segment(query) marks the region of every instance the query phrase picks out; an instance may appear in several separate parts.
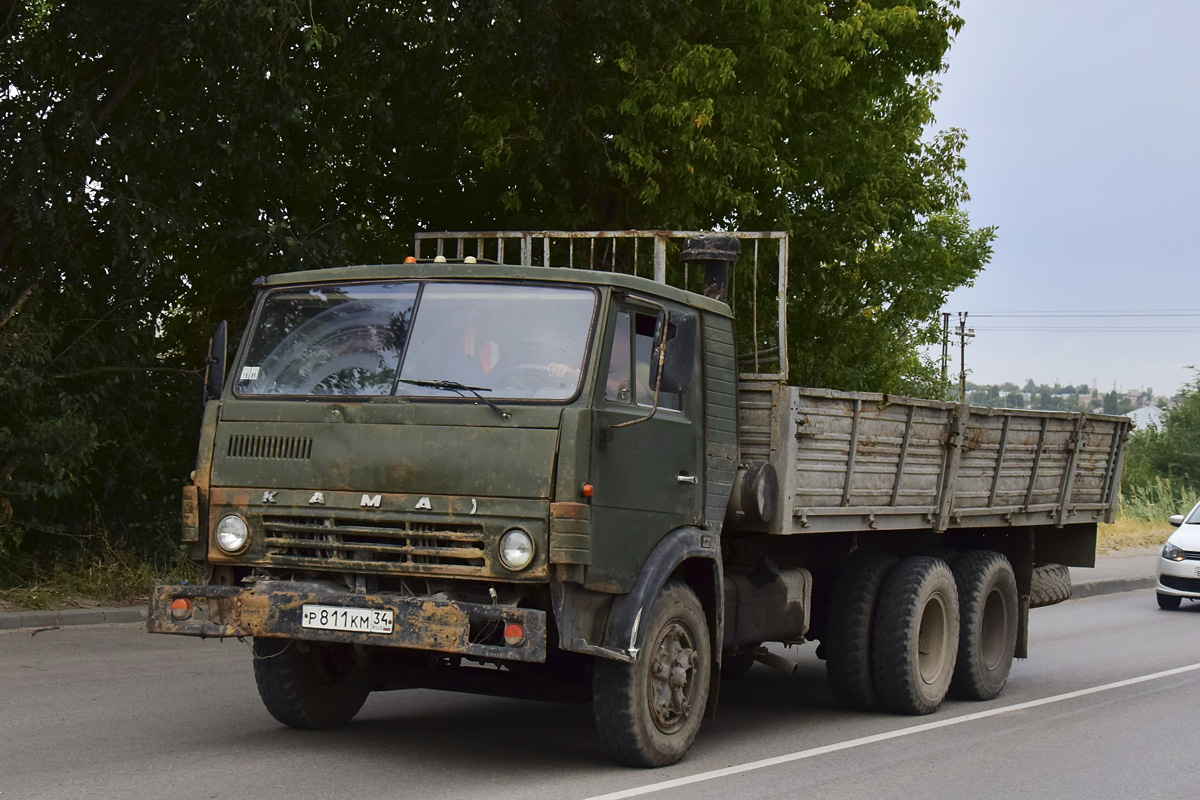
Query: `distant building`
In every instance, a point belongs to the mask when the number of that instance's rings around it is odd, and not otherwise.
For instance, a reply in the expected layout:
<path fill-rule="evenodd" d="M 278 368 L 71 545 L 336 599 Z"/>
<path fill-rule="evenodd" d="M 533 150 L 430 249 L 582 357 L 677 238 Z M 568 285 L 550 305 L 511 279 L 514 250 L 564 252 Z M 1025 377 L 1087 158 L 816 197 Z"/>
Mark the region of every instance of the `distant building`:
<path fill-rule="evenodd" d="M 1165 412 L 1157 406 L 1150 405 L 1138 408 L 1124 415 L 1133 420 L 1133 425 L 1134 429 L 1143 429 L 1153 426 L 1162 429 Z"/>
<path fill-rule="evenodd" d="M 1134 407 L 1136 410 L 1147 406 L 1147 401 L 1144 392 L 1141 390 L 1130 390 L 1126 393 L 1126 397 Z"/>

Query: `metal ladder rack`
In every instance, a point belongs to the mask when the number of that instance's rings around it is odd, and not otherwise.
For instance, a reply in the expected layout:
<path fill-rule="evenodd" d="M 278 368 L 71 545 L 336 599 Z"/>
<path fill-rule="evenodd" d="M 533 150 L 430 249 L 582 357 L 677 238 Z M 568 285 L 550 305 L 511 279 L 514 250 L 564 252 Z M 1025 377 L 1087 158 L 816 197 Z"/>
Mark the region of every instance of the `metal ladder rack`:
<path fill-rule="evenodd" d="M 633 274 L 688 291 L 691 277 L 686 266 L 670 271 L 669 254 L 677 253 L 687 239 L 713 232 L 662 230 L 579 231 L 538 230 L 534 231 L 476 231 L 416 232 L 413 253 L 419 259 L 441 256 L 450 259 L 476 258 L 501 264 L 586 269 Z M 740 375 L 743 380 L 786 381 L 788 373 L 787 352 L 787 323 L 788 233 L 780 231 L 757 232 L 723 231 L 719 234 L 743 240 L 743 254 L 738 263 L 750 269 L 735 269 L 730 294 L 731 307 L 738 291 L 749 295 L 750 326 L 754 333 L 755 348 L 740 359 L 753 369 Z M 777 259 L 777 289 L 774 297 L 776 330 L 760 331 L 759 286 L 760 262 L 770 260 L 773 254 Z M 776 372 L 765 371 L 766 365 L 773 362 L 779 366 Z M 764 308 L 764 324 L 771 312 Z"/>

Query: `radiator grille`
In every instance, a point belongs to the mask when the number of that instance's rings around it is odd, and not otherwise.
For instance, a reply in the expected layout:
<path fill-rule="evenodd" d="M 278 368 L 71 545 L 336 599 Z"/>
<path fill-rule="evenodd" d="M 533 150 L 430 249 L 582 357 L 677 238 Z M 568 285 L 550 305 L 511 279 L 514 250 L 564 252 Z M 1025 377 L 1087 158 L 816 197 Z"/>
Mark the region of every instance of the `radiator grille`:
<path fill-rule="evenodd" d="M 264 515 L 263 520 L 268 564 L 315 569 L 351 570 L 377 573 L 406 574 L 486 575 L 488 571 L 482 526 L 452 524 L 441 522 L 426 523 L 405 521 L 383 522 L 334 517 L 307 517 L 276 515 Z"/>
<path fill-rule="evenodd" d="M 234 458 L 287 460 L 308 460 L 311 456 L 313 441 L 311 437 L 260 436 L 249 435 L 232 435 L 229 440 L 227 456 Z"/>
<path fill-rule="evenodd" d="M 1200 551 L 1187 551 L 1183 551 L 1185 560 L 1195 560 L 1200 561 Z"/>

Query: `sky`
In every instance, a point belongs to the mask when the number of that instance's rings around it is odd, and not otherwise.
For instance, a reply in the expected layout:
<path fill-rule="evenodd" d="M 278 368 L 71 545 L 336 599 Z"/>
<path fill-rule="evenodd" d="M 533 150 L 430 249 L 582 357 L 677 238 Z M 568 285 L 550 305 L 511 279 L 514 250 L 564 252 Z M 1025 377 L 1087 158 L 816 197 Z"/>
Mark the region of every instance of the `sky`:
<path fill-rule="evenodd" d="M 967 207 L 974 226 L 998 226 L 993 259 L 973 285 L 952 292 L 944 311 L 968 313 L 967 326 L 976 332 L 966 349 L 967 379 L 978 383 L 1089 383 L 1104 391 L 1152 388 L 1157 395 L 1171 395 L 1195 376 L 1189 365 L 1200 367 L 1200 210 L 1194 196 L 1200 188 L 1200 15 L 1199 0 L 962 0 L 960 13 L 967 22 L 950 49 L 941 97 L 934 106 L 937 128 L 962 127 L 968 135 L 966 176 L 972 198 Z M 1042 312 L 1041 316 L 985 316 Z M 958 375 L 957 355 L 950 371 Z"/>

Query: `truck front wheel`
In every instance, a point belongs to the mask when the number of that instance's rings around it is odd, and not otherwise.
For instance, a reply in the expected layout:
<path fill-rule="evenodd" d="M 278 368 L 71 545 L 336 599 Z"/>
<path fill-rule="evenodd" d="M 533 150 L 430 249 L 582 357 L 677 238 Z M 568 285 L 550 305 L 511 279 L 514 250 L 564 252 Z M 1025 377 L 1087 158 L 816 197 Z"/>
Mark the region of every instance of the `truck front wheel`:
<path fill-rule="evenodd" d="M 1017 636 L 1017 589 L 1013 571 L 1006 557 L 996 551 L 974 550 L 966 552 L 954 565 L 953 571 L 957 585 L 961 610 L 960 640 L 956 667 L 950 690 L 953 696 L 968 700 L 992 700 L 1004 689 L 1011 668 Z"/>
<path fill-rule="evenodd" d="M 361 708 L 370 691 L 362 670 L 347 647 L 273 638 L 255 638 L 253 644 L 253 670 L 260 696 L 266 708 L 276 720 L 291 727 L 306 729 L 318 729 L 336 727 L 349 722 Z"/>
<path fill-rule="evenodd" d="M 958 647 L 959 627 L 959 608 L 956 584 L 949 567 L 940 559 L 918 556 L 904 559 L 891 571 L 881 591 L 873 631 L 872 666 L 876 689 L 883 707 L 893 712 L 917 715 L 931 713 L 939 707 L 947 692 L 954 672 Z"/>
<path fill-rule="evenodd" d="M 600 659 L 595 662 L 593 680 L 593 707 L 597 732 L 602 746 L 616 760 L 632 766 L 655 767 L 676 763 L 684 757 L 699 730 L 707 702 L 711 675 L 711 647 L 703 609 L 695 593 L 685 584 L 672 581 L 663 588 L 650 612 L 646 628 L 645 645 L 632 663 Z"/>

